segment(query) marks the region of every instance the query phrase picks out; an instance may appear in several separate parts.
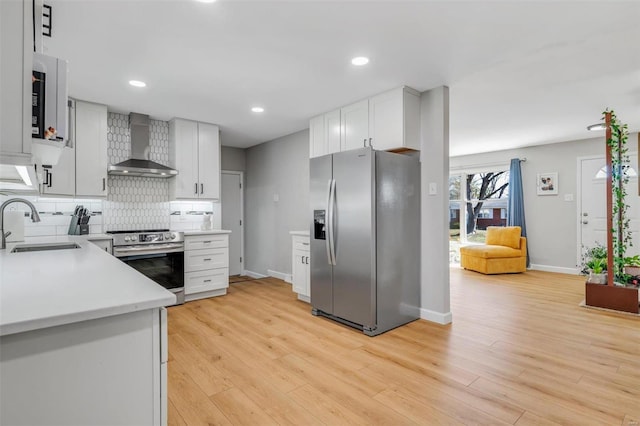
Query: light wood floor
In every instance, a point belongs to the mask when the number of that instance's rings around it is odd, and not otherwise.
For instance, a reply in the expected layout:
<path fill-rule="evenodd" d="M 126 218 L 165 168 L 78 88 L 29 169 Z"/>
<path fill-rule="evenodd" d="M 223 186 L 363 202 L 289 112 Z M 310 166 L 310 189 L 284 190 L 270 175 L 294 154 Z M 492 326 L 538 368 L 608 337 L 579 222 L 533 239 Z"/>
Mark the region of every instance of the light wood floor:
<path fill-rule="evenodd" d="M 272 278 L 233 284 L 227 296 L 199 301 L 169 309 L 169 425 L 238 424 L 257 425 L 280 424 L 312 425 L 367 424 L 504 424 L 639 425 L 640 415 L 640 318 L 621 314 L 604 312 L 578 307 L 583 297 L 583 278 L 535 271 L 520 274 L 489 277 L 455 268 L 451 270 L 451 302 L 454 324 L 443 326 L 420 320 L 373 338 L 327 320 L 310 315 L 310 305 L 296 300 L 289 284 Z"/>

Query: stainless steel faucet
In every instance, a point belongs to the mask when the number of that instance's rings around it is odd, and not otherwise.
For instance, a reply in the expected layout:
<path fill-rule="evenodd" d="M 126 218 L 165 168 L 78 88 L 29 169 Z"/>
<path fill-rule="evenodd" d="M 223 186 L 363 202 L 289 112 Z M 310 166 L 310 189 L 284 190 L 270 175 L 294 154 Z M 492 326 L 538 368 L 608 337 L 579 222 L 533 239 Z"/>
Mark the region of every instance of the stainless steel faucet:
<path fill-rule="evenodd" d="M 10 232 L 4 233 L 4 211 L 6 207 L 10 204 L 17 202 L 21 202 L 29 206 L 31 210 L 31 220 L 34 222 L 40 222 L 40 218 L 36 208 L 31 202 L 25 199 L 19 198 L 15 198 L 5 201 L 0 207 L 0 224 L 1 244 L 0 249 L 6 249 L 6 237 L 12 233 Z"/>

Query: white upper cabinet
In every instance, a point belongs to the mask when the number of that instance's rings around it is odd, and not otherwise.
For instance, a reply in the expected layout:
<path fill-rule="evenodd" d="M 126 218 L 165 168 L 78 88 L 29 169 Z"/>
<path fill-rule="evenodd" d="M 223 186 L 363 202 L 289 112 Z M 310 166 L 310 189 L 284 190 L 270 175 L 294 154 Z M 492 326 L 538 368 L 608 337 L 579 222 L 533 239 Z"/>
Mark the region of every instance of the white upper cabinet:
<path fill-rule="evenodd" d="M 310 121 L 310 158 L 326 155 L 328 152 L 326 144 L 325 133 L 325 128 L 324 115 L 323 115 L 312 118 Z"/>
<path fill-rule="evenodd" d="M 420 118 L 420 102 L 419 93 L 411 89 L 403 87 L 369 98 L 369 134 L 373 148 L 380 150 L 394 150 L 403 148 L 416 150 L 420 148 L 419 132 Z"/>
<path fill-rule="evenodd" d="M 205 123 L 198 123 L 198 164 L 200 193 L 198 198 L 205 199 L 220 199 L 220 151 L 219 130 L 218 126 Z"/>
<path fill-rule="evenodd" d="M 327 155 L 329 153 L 341 152 L 341 112 L 339 109 L 328 113 L 324 115 L 325 128 L 324 128 L 327 151 Z"/>
<path fill-rule="evenodd" d="M 75 165 L 76 157 L 75 148 L 64 147 L 56 165 L 49 167 L 43 167 L 41 170 L 42 182 L 40 186 L 40 193 L 44 195 L 74 196 L 76 187 L 76 172 Z"/>
<path fill-rule="evenodd" d="M 315 117 L 310 120 L 310 157 L 312 158 L 340 151 L 341 125 L 341 118 L 340 109 Z"/>
<path fill-rule="evenodd" d="M 0 156 L 7 164 L 31 164 L 31 93 L 32 89 L 31 80 L 33 58 L 32 56 L 33 42 L 32 1 L 0 1 L 0 50 L 2 54 L 0 66 Z"/>
<path fill-rule="evenodd" d="M 336 152 L 362 148 L 368 146 L 381 150 L 420 150 L 420 93 L 408 87 L 401 87 L 358 102 L 310 119 L 310 158 Z"/>
<path fill-rule="evenodd" d="M 178 175 L 170 180 L 171 199 L 206 199 L 215 200 L 220 198 L 220 148 L 219 129 L 216 125 L 181 119 L 172 119 L 170 123 L 170 161 L 172 166 L 178 170 Z"/>
<path fill-rule="evenodd" d="M 70 126 L 72 143 L 75 147 L 75 191 L 77 197 L 107 197 L 108 144 L 107 137 L 108 132 L 107 115 L 107 106 L 83 101 L 75 101 L 75 112 L 73 107 L 70 112 L 71 122 Z"/>
<path fill-rule="evenodd" d="M 341 150 L 343 151 L 361 148 L 369 145 L 369 100 L 364 100 L 354 104 L 341 108 Z"/>

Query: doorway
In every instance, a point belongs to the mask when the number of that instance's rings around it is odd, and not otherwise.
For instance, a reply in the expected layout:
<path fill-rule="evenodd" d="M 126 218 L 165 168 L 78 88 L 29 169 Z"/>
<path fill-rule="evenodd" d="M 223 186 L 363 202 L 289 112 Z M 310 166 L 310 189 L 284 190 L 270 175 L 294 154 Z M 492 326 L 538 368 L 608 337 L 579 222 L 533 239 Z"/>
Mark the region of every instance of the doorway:
<path fill-rule="evenodd" d="M 237 171 L 221 171 L 221 217 L 222 229 L 230 230 L 229 241 L 229 276 L 242 275 L 244 268 L 244 250 L 243 243 L 244 239 L 243 234 L 244 223 L 243 212 L 243 172 Z"/>
<path fill-rule="evenodd" d="M 606 162 L 604 157 L 583 157 L 578 159 L 579 165 L 578 170 L 579 174 L 578 178 L 580 198 L 578 206 L 578 264 L 580 264 L 580 256 L 584 247 L 592 248 L 598 243 L 603 245 L 607 243 L 606 204 Z M 632 256 L 640 253 L 640 198 L 638 194 L 638 153 L 630 154 L 631 171 L 625 200 L 629 207 L 627 215 L 630 219 L 630 227 L 633 245 L 628 248 L 626 256 Z"/>

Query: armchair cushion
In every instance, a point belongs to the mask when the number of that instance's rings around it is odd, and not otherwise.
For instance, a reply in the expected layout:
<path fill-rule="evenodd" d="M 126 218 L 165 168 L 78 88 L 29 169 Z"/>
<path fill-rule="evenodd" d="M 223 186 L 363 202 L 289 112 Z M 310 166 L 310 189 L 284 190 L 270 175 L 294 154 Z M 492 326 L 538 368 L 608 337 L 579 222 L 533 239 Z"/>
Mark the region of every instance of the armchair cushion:
<path fill-rule="evenodd" d="M 488 226 L 487 230 L 485 242 L 487 245 L 506 246 L 515 249 L 519 249 L 520 247 L 521 228 L 518 226 L 510 226 L 504 227 Z"/>

